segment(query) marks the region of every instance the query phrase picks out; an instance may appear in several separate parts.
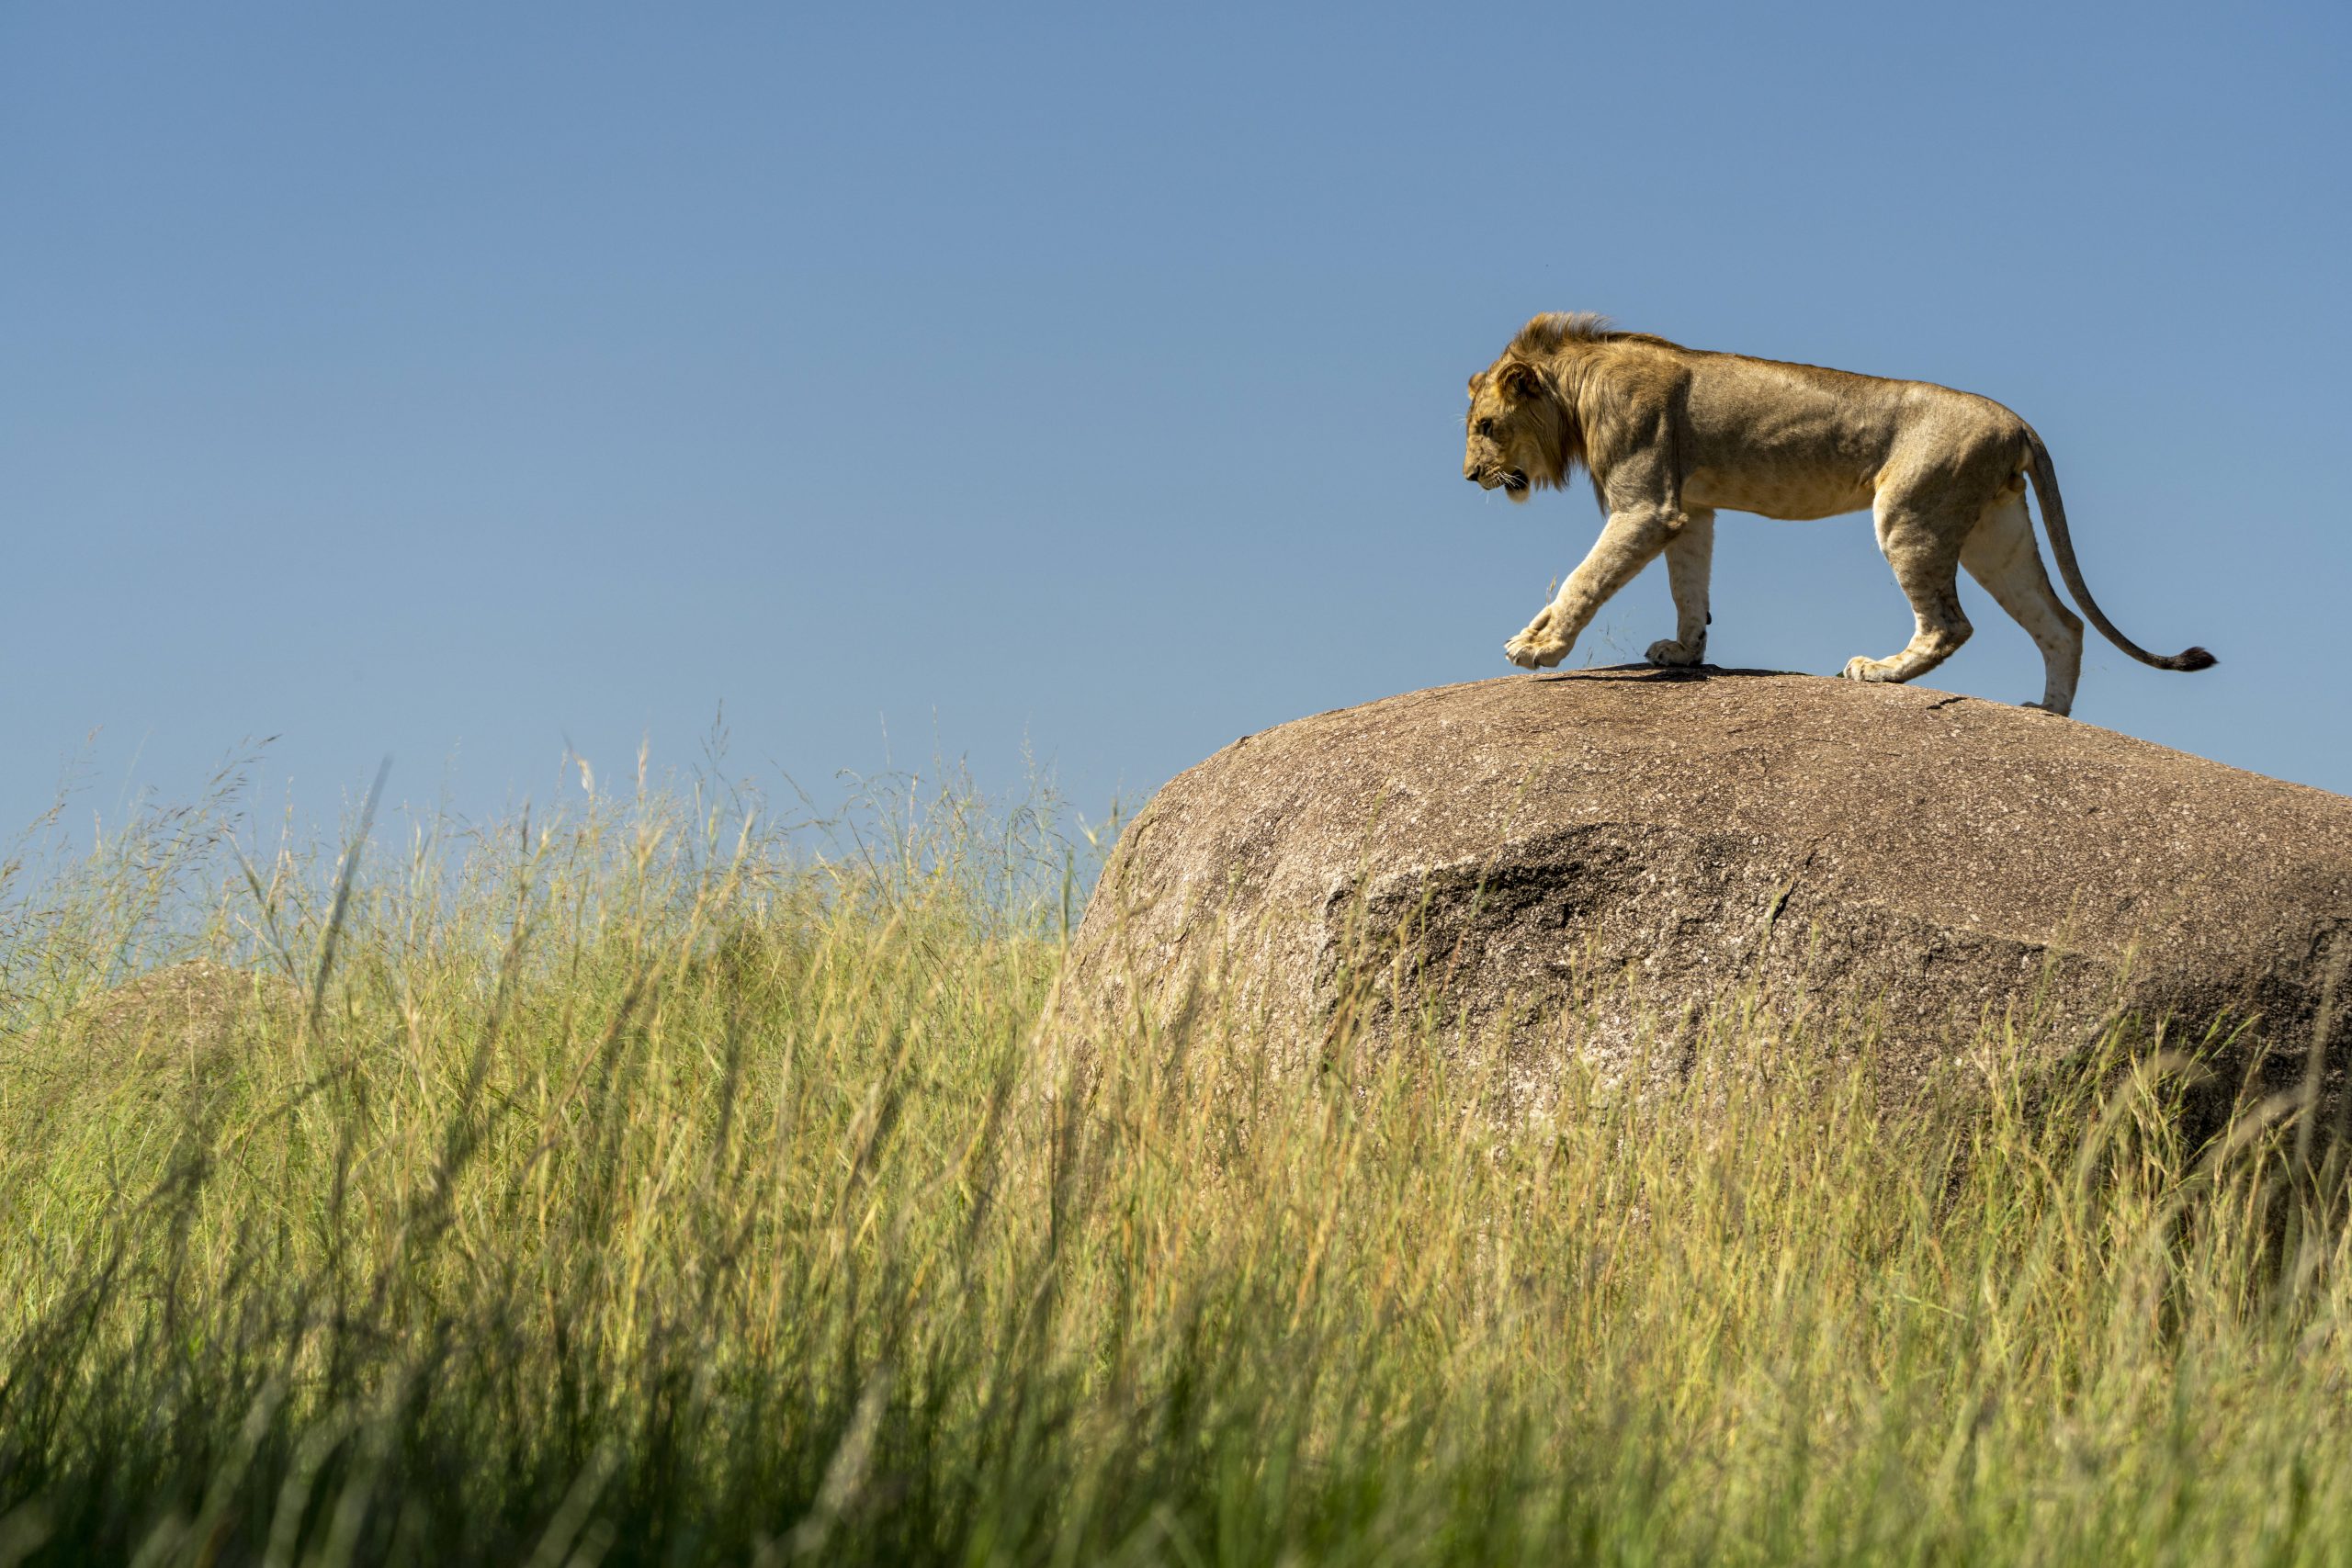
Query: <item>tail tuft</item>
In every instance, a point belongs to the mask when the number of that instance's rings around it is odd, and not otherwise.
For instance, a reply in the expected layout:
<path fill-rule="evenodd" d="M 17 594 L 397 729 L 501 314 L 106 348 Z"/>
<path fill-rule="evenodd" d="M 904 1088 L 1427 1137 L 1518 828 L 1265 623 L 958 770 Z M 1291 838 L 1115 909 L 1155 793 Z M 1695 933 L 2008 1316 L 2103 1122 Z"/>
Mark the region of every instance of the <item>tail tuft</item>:
<path fill-rule="evenodd" d="M 2214 666 L 2217 662 L 2215 656 L 2202 647 L 2191 647 L 2165 662 L 2176 671 L 2201 671 Z"/>

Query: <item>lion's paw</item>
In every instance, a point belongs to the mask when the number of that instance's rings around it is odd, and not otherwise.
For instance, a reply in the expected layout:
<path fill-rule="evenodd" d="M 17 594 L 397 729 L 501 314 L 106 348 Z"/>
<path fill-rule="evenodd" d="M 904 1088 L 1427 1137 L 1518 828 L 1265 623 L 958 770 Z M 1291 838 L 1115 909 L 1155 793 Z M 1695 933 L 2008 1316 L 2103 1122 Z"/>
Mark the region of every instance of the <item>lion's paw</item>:
<path fill-rule="evenodd" d="M 1645 658 L 1651 664 L 1669 668 L 1695 666 L 1702 661 L 1704 654 L 1703 641 L 1695 648 L 1687 646 L 1679 640 L 1667 639 L 1652 643 L 1646 651 Z"/>
<path fill-rule="evenodd" d="M 1871 683 L 1883 682 L 1892 679 L 1893 661 L 1872 659 L 1863 656 L 1857 656 L 1848 661 L 1841 673 L 1841 678 L 1857 682 Z"/>
<path fill-rule="evenodd" d="M 1573 649 L 1573 641 L 1554 638 L 1532 629 L 1510 639 L 1504 646 L 1506 656 L 1515 664 L 1529 670 L 1549 669 L 1557 666 Z"/>

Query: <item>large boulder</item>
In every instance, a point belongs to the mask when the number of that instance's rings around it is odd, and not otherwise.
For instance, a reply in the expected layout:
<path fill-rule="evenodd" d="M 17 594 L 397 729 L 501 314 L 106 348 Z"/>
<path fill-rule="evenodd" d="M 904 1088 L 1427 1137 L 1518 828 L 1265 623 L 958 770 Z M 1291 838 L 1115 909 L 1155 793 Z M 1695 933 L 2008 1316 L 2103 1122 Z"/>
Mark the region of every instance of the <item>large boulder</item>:
<path fill-rule="evenodd" d="M 1072 945 L 1060 1007 L 1082 1029 L 1182 1026 L 1207 1007 L 1261 1034 L 1267 1050 L 1311 1052 L 1338 1015 L 1374 1032 L 1467 1038 L 1498 1024 L 1600 1059 L 1692 1037 L 1720 1003 L 1812 1010 L 1865 1045 L 1878 1078 L 1900 1095 L 1991 1022 L 2064 1054 L 2121 1021 L 2145 1038 L 2206 1037 L 2217 1022 L 2285 1075 L 2352 998 L 2335 980 L 2352 952 L 2352 799 L 2240 771 L 2048 714 L 1926 690 L 1757 671 L 1637 669 L 1507 678 L 1408 694 L 1247 736 L 1168 784 L 1122 835 Z"/>

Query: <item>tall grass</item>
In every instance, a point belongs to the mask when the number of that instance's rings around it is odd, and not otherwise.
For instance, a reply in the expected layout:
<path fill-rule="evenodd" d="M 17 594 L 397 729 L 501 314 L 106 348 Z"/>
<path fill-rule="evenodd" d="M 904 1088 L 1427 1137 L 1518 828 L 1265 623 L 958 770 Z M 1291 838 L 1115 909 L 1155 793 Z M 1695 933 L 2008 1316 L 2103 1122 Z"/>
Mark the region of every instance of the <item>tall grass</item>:
<path fill-rule="evenodd" d="M 2221 1144 L 2190 1147 L 2173 1112 L 2183 1077 L 2143 1065 L 2027 1094 L 1997 1031 L 1978 1042 L 1965 1103 L 1903 1121 L 1881 1115 L 1844 1041 L 1793 1039 L 1763 1010 L 1724 1016 L 1689 1077 L 1640 1093 L 1572 1079 L 1542 1115 L 1513 1108 L 1509 1040 L 1438 1038 L 1377 1053 L 1338 1038 L 1317 1071 L 1273 1072 L 1240 1033 L 1135 1019 L 1080 1051 L 1039 1048 L 1076 874 L 1049 822 L 933 800 L 820 852 L 695 796 L 639 795 L 477 833 L 378 831 L 367 860 L 230 844 L 203 812 L 152 819 L 79 862 L 17 873 L 0 893 L 0 1562 L 2340 1562 L 2352 1551 L 2352 1233 L 2285 1118 L 2247 1118 Z"/>

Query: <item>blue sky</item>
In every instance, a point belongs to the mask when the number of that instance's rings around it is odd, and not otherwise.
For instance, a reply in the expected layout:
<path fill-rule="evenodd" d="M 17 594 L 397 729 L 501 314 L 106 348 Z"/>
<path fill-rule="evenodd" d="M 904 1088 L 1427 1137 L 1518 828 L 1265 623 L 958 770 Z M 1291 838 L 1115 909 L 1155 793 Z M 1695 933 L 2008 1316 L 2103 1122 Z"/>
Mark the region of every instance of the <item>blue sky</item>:
<path fill-rule="evenodd" d="M 89 6 L 0 9 L 0 828 L 30 820 L 71 776 L 79 821 L 138 795 L 184 799 L 248 738 L 277 737 L 253 773 L 260 803 L 328 823 L 390 753 L 392 797 L 482 817 L 565 790 L 567 746 L 603 773 L 694 763 L 723 704 L 734 771 L 831 791 L 835 773 L 960 757 L 992 789 L 1040 764 L 1086 812 L 1141 795 L 1241 732 L 1414 687 L 1510 673 L 1498 652 L 1598 528 L 1585 492 L 1511 507 L 1459 479 L 1462 383 L 1533 311 L 1582 308 L 1691 344 L 1946 382 L 2010 403 L 2051 443 L 2088 580 L 2122 627 L 2154 649 L 2206 643 L 2223 663 L 2196 677 L 2149 671 L 2093 639 L 2076 716 L 2287 778 L 2352 791 L 2352 707 L 2340 673 L 2352 547 L 2335 464 L 2350 426 L 2352 15 L 2340 6 L 1037 7 Z M 1909 619 L 1862 517 L 1796 525 L 1727 516 L 1719 531 L 1713 658 L 1822 672 L 1900 646 Z M 2031 645 L 1967 583 L 1978 637 L 1930 683 L 2008 702 L 2040 692 Z M 1629 660 L 1672 625 L 1657 568 L 1606 609 L 1578 655 Z"/>

